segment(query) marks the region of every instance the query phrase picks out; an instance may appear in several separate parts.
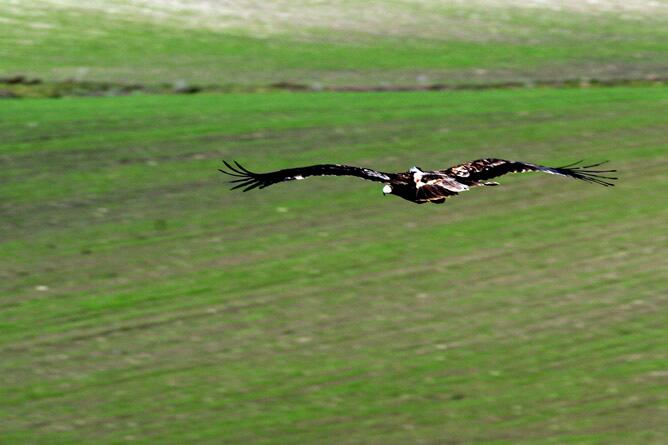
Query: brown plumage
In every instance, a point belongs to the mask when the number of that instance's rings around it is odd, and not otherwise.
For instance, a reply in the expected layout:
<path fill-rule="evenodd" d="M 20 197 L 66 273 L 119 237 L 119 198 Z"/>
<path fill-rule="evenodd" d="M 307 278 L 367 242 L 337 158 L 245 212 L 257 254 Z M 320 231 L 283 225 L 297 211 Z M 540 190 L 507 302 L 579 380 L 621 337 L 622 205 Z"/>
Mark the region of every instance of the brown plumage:
<path fill-rule="evenodd" d="M 605 162 L 581 166 L 582 161 L 560 167 L 548 167 L 529 163 L 490 158 L 485 158 L 457 165 L 444 170 L 426 171 L 413 167 L 406 172 L 388 173 L 365 168 L 335 164 L 324 164 L 260 173 L 251 172 L 236 162 L 233 164 L 223 161 L 228 170 L 219 171 L 236 178 L 230 182 L 235 184 L 232 189 L 243 188 L 243 192 L 258 188 L 264 188 L 279 182 L 304 179 L 310 176 L 353 176 L 372 181 L 384 183 L 383 193 L 396 195 L 414 203 L 443 203 L 449 196 L 453 196 L 474 186 L 491 186 L 499 184 L 487 180 L 509 173 L 538 171 L 568 177 L 605 186 L 613 186 L 612 181 L 618 178 L 604 175 L 616 170 L 593 170 Z"/>

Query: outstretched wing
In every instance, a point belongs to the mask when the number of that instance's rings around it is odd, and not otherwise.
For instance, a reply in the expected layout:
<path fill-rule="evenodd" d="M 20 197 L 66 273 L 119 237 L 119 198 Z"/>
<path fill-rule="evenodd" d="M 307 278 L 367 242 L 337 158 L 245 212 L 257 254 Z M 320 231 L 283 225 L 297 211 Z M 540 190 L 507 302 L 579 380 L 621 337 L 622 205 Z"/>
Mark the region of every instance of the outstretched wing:
<path fill-rule="evenodd" d="M 276 183 L 287 181 L 304 179 L 310 176 L 323 176 L 327 175 L 340 176 L 353 176 L 372 181 L 381 182 L 389 182 L 392 178 L 393 174 L 381 172 L 365 168 L 335 164 L 324 164 L 293 168 L 264 173 L 256 173 L 248 170 L 235 161 L 234 166 L 226 161 L 222 161 L 229 170 L 220 169 L 220 171 L 226 174 L 238 178 L 229 182 L 237 184 L 231 189 L 243 188 L 244 193 L 257 187 L 264 188 Z"/>
<path fill-rule="evenodd" d="M 605 173 L 611 173 L 617 170 L 597 170 L 592 168 L 602 165 L 607 161 L 589 165 L 580 165 L 582 161 L 559 167 L 547 167 L 529 163 L 489 158 L 464 163 L 439 172 L 456 178 L 458 182 L 471 186 L 476 185 L 481 185 L 479 182 L 509 173 L 537 171 L 569 177 L 606 186 L 615 186 L 610 180 L 615 180 L 618 178 L 602 175 Z"/>

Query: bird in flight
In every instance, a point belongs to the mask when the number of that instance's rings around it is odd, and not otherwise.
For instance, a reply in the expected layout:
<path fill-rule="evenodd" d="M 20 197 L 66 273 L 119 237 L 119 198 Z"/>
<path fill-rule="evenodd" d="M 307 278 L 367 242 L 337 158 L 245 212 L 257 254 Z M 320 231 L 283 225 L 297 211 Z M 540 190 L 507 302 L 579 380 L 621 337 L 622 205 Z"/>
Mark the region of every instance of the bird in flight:
<path fill-rule="evenodd" d="M 532 172 L 541 172 L 568 177 L 604 186 L 615 186 L 611 181 L 618 178 L 604 175 L 617 171 L 594 169 L 606 162 L 587 165 L 582 165 L 582 161 L 559 167 L 548 167 L 529 163 L 490 158 L 485 158 L 464 163 L 443 170 L 425 171 L 417 167 L 412 167 L 406 172 L 388 173 L 360 167 L 336 164 L 323 164 L 286 169 L 264 173 L 255 173 L 248 170 L 235 161 L 233 165 L 227 161 L 223 161 L 228 170 L 221 169 L 219 171 L 236 178 L 229 182 L 234 184 L 232 190 L 242 188 L 244 192 L 257 188 L 264 188 L 280 182 L 305 179 L 311 176 L 353 176 L 363 179 L 383 183 L 383 195 L 395 195 L 412 202 L 420 204 L 428 202 L 438 204 L 443 203 L 449 196 L 454 196 L 475 186 L 497 186 L 498 182 L 488 182 L 487 180 L 509 173 Z"/>

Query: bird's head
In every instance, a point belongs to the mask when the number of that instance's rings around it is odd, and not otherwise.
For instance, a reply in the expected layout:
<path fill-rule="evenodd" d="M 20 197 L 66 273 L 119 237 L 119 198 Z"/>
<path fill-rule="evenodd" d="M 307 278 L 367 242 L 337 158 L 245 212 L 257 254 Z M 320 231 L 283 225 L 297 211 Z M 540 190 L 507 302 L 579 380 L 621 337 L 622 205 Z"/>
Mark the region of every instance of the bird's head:
<path fill-rule="evenodd" d="M 384 195 L 391 194 L 393 189 L 392 190 L 392 186 L 388 184 L 385 184 L 382 190 Z"/>

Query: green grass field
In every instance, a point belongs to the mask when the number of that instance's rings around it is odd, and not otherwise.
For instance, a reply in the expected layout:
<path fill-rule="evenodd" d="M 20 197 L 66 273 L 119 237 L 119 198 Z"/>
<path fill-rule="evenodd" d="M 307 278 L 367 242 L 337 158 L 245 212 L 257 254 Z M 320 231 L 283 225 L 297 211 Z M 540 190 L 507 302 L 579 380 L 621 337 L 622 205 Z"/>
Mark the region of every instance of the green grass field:
<path fill-rule="evenodd" d="M 74 90 L 88 81 L 149 86 L 141 91 L 169 91 L 175 83 L 257 93 L 0 100 L 0 444 L 202 444 L 665 445 L 668 441 L 668 206 L 668 90 L 665 86 L 386 93 L 266 93 L 273 82 L 294 82 L 312 87 L 423 86 L 585 79 L 628 80 L 635 84 L 668 77 L 668 5 L 667 1 L 429 0 L 256 1 L 160 0 L 0 0 L 0 96 L 43 94 L 59 82 Z M 502 187 L 471 190 L 440 205 L 415 205 L 381 193 L 382 185 L 349 178 L 315 178 L 246 193 L 231 190 L 218 169 L 225 158 L 259 171 L 319 163 L 345 163 L 389 171 L 443 168 L 480 157 L 497 157 L 552 165 L 609 159 L 619 171 L 618 187 L 606 188 L 551 175 L 530 174 L 501 177 Z M 3 79 L 17 74 L 44 80 L 44 86 L 10 85 Z"/>
<path fill-rule="evenodd" d="M 667 217 L 668 90 L 664 88 L 560 89 L 434 93 L 210 95 L 3 101 L 0 105 L 0 255 L 4 259 L 0 274 L 0 444 L 140 443 L 283 444 L 664 444 L 668 442 Z M 441 205 L 418 206 L 381 193 L 381 185 L 348 178 L 315 178 L 244 194 L 229 190 L 218 170 L 220 159 L 235 159 L 258 171 L 313 163 L 342 162 L 391 171 L 418 165 L 429 170 L 488 155 L 558 166 L 569 161 L 610 159 L 621 179 L 614 190 L 539 173 L 502 177 L 502 187 L 472 190 Z"/>
<path fill-rule="evenodd" d="M 262 2 L 243 0 L 219 3 L 215 8 L 210 0 L 172 1 L 182 9 L 167 7 L 157 0 L 85 2 L 71 0 L 0 0 L 0 75 L 24 74 L 48 80 L 76 79 L 150 84 L 181 81 L 200 84 L 259 86 L 284 81 L 317 85 L 412 85 L 428 83 L 486 83 L 583 78 L 643 78 L 664 75 L 668 69 L 668 6 L 665 1 L 652 1 L 639 8 L 636 0 L 627 0 L 628 6 L 601 7 L 611 1 L 587 2 L 548 2 L 528 7 L 511 0 L 444 2 L 433 0 L 347 0 L 336 2 L 281 0 Z"/>

